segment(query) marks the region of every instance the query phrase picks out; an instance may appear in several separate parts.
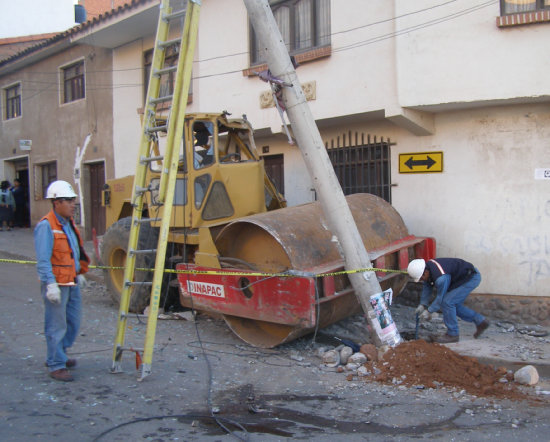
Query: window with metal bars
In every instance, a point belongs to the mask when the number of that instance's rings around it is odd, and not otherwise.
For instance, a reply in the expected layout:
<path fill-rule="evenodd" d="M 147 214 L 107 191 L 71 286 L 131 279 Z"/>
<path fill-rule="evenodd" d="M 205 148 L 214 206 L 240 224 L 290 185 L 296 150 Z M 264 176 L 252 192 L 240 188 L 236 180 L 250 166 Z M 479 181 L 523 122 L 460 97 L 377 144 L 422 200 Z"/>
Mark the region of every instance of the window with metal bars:
<path fill-rule="evenodd" d="M 12 86 L 5 88 L 5 120 L 16 118 L 22 116 L 21 109 L 21 84 L 17 84 Z"/>
<path fill-rule="evenodd" d="M 351 132 L 338 137 L 326 145 L 328 154 L 343 191 L 345 195 L 356 193 L 368 193 L 376 195 L 391 203 L 391 172 L 390 149 L 392 143 L 388 140 L 373 138 L 372 142 L 369 134 L 365 140 L 364 133 L 360 135 L 356 133 L 352 136 Z"/>
<path fill-rule="evenodd" d="M 85 98 L 85 87 L 84 64 L 83 60 L 63 68 L 62 67 L 63 83 L 63 103 L 67 103 Z"/>

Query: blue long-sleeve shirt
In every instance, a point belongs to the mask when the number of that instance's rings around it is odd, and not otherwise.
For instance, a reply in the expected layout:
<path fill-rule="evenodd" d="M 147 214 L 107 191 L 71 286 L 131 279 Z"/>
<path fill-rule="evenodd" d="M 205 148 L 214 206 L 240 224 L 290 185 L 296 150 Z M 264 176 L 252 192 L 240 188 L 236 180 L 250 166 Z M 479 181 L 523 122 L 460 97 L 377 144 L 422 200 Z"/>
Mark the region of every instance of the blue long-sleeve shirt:
<path fill-rule="evenodd" d="M 48 220 L 44 219 L 38 223 L 34 231 L 34 240 L 37 263 L 37 270 L 40 281 L 47 283 L 55 283 L 56 281 L 52 268 L 51 259 L 54 241 L 54 236 Z M 68 220 L 55 213 L 56 217 L 62 225 L 63 230 L 67 237 L 73 253 L 77 275 L 80 270 L 80 250 L 77 237 Z"/>

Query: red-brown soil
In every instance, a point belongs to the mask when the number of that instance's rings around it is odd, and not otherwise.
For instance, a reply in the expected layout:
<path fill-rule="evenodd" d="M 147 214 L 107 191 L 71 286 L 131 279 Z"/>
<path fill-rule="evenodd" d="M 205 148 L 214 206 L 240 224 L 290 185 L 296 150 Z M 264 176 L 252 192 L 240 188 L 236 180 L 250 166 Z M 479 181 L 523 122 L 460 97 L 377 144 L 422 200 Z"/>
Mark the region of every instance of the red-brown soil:
<path fill-rule="evenodd" d="M 491 365 L 482 364 L 475 358 L 460 355 L 443 345 L 435 343 L 428 343 L 423 340 L 405 342 L 387 351 L 378 362 L 368 362 L 364 365 L 375 374 L 375 381 L 391 384 L 397 383 L 409 386 L 422 386 L 426 388 L 434 388 L 443 387 L 466 391 L 474 396 L 488 396 L 520 400 L 529 398 L 526 394 L 519 390 L 517 385 L 513 383 L 513 374 L 509 373 L 505 367 L 496 368 Z"/>

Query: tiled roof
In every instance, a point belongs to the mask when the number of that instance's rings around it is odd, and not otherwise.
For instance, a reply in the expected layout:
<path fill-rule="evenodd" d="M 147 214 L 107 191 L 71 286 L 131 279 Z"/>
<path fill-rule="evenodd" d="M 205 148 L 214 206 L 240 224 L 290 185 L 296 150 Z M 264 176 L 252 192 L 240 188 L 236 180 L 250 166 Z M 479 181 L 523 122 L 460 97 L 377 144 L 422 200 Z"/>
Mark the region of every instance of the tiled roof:
<path fill-rule="evenodd" d="M 10 63 L 31 53 L 36 52 L 57 42 L 75 35 L 81 32 L 89 29 L 96 25 L 100 24 L 109 19 L 117 16 L 140 5 L 159 2 L 159 0 L 130 0 L 130 1 L 119 7 L 106 12 L 94 18 L 60 33 L 54 33 L 52 37 L 24 49 L 11 56 L 0 61 L 0 67 Z M 49 34 L 40 34 L 44 36 Z M 26 37 L 17 37 L 21 39 Z"/>

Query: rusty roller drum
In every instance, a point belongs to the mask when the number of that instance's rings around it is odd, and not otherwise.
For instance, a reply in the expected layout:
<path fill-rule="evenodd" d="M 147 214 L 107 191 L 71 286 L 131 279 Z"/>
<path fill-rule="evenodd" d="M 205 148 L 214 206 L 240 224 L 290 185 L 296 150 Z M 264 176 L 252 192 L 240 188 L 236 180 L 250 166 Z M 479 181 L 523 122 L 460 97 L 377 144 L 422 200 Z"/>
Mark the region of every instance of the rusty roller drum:
<path fill-rule="evenodd" d="M 331 270 L 343 265 L 342 257 L 324 218 L 320 203 L 316 202 L 250 216 L 232 222 L 221 230 L 215 241 L 222 261 L 226 260 L 233 267 L 271 273 L 283 272 L 289 269 L 304 271 L 324 268 Z M 305 327 L 299 323 L 292 324 L 224 315 L 225 320 L 231 329 L 243 340 L 255 346 L 272 347 L 306 334 L 317 327 L 321 328 L 362 310 L 352 290 L 349 294 L 327 302 L 320 302 L 311 313 L 314 318 L 315 327 Z M 376 249 L 407 236 L 408 231 L 400 215 L 391 205 L 382 199 L 370 194 L 353 194 L 346 198 L 367 251 Z M 397 295 L 408 281 L 402 274 L 381 285 L 384 290 L 390 285 Z M 277 299 L 271 299 L 268 309 L 284 308 L 277 305 Z"/>

